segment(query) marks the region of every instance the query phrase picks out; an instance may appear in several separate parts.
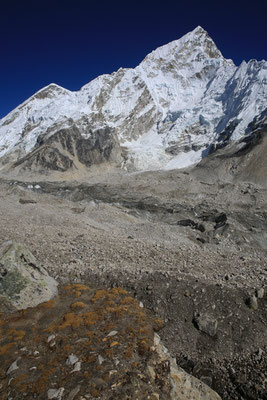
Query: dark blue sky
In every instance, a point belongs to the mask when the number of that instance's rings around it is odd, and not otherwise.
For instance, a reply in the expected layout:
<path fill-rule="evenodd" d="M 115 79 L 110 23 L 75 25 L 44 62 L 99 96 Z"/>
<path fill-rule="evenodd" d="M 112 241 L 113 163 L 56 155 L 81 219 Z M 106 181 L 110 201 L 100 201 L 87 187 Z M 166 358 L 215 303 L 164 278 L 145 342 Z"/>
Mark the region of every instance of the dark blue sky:
<path fill-rule="evenodd" d="M 232 58 L 237 65 L 244 59 L 267 59 L 267 27 L 266 20 L 267 10 L 266 1 L 256 0 L 248 2 L 235 0 L 214 1 L 164 0 L 123 1 L 87 0 L 64 1 L 36 0 L 32 1 L 22 0 L 2 0 L 0 8 L 1 15 L 0 30 L 0 118 L 6 114 L 42 87 L 53 82 L 71 90 L 76 90 L 100 74 L 112 72 L 120 67 L 134 67 L 151 51 L 157 47 L 179 38 L 199 25 L 206 29 L 226 58 Z"/>

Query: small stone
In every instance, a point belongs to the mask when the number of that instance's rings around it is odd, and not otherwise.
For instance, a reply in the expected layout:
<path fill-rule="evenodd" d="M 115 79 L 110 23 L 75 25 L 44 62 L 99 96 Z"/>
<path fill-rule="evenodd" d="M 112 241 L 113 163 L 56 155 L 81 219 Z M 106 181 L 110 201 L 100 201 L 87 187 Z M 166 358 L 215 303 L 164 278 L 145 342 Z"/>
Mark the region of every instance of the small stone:
<path fill-rule="evenodd" d="M 152 380 L 154 381 L 156 377 L 156 374 L 154 368 L 153 368 L 150 366 L 148 366 L 148 371 L 150 375 Z"/>
<path fill-rule="evenodd" d="M 186 298 L 187 297 L 190 297 L 190 293 L 187 289 L 184 294 Z"/>
<path fill-rule="evenodd" d="M 248 304 L 249 308 L 253 309 L 251 310 L 256 310 L 258 309 L 258 305 L 257 298 L 255 296 L 251 296 L 248 300 Z"/>
<path fill-rule="evenodd" d="M 71 372 L 71 373 L 78 372 L 81 370 L 81 362 L 79 361 L 75 363 L 74 368 Z"/>
<path fill-rule="evenodd" d="M 206 314 L 197 314 L 194 318 L 193 322 L 194 322 L 197 328 L 201 331 L 207 334 L 212 337 L 216 335 L 218 323 L 216 319 Z"/>
<path fill-rule="evenodd" d="M 18 349 L 23 352 L 27 351 L 27 347 L 23 347 L 23 348 Z"/>
<path fill-rule="evenodd" d="M 140 301 L 139 303 L 139 307 L 142 308 L 144 308 L 144 306 L 143 302 Z"/>
<path fill-rule="evenodd" d="M 20 204 L 36 204 L 37 202 L 35 200 L 29 199 L 20 198 L 19 201 Z"/>
<path fill-rule="evenodd" d="M 67 365 L 71 366 L 73 365 L 79 360 L 77 356 L 75 356 L 72 352 L 72 354 L 68 356 L 68 358 L 66 362 Z"/>
<path fill-rule="evenodd" d="M 114 330 L 110 332 L 107 336 L 107 337 L 111 337 L 117 335 L 118 333 L 118 331 Z"/>
<path fill-rule="evenodd" d="M 154 346 L 158 346 L 160 342 L 160 337 L 156 334 L 154 334 Z"/>
<path fill-rule="evenodd" d="M 98 359 L 99 365 L 102 365 L 103 361 L 104 363 L 104 358 L 100 355 L 98 355 Z"/>
<path fill-rule="evenodd" d="M 210 387 L 212 386 L 212 377 L 208 376 L 202 376 L 201 375 L 200 380 Z"/>
<path fill-rule="evenodd" d="M 260 348 L 259 348 L 256 354 L 255 359 L 258 361 L 260 361 L 262 357 L 263 353 L 263 350 Z"/>
<path fill-rule="evenodd" d="M 54 399 L 61 400 L 63 395 L 64 389 L 65 388 L 60 388 L 58 389 L 49 389 L 47 392 L 47 396 L 49 400 L 52 399 Z"/>
<path fill-rule="evenodd" d="M 8 375 L 14 371 L 15 370 L 19 368 L 18 364 L 17 366 L 18 361 L 22 358 L 20 357 L 19 357 L 11 364 L 6 373 L 6 375 Z"/>
<path fill-rule="evenodd" d="M 257 298 L 262 299 L 264 296 L 264 288 L 259 288 L 256 290 L 256 294 Z"/>
<path fill-rule="evenodd" d="M 79 384 L 78 386 L 77 386 L 72 390 L 71 391 L 68 396 L 66 400 L 73 400 L 75 397 L 79 392 L 81 387 L 80 386 Z"/>
<path fill-rule="evenodd" d="M 54 334 L 52 334 L 48 337 L 47 342 L 48 343 L 49 343 L 54 339 L 56 338 L 56 335 Z"/>

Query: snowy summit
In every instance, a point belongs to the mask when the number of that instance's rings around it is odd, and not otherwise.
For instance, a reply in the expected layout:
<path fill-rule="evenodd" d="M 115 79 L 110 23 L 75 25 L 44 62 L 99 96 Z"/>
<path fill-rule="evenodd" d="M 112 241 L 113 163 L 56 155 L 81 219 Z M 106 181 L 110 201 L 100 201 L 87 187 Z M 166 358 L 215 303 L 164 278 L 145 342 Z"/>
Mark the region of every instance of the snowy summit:
<path fill-rule="evenodd" d="M 205 30 L 199 26 L 183 37 L 153 51 L 134 69 L 121 69 L 109 75 L 102 75 L 89 83 L 76 92 L 72 92 L 56 85 L 52 84 L 40 90 L 0 121 L 0 158 L 17 162 L 38 148 L 60 131 L 75 127 L 85 142 L 90 137 L 97 141 L 98 132 L 111 132 L 117 144 L 123 151 L 121 166 L 130 170 L 145 170 L 183 168 L 200 161 L 209 151 L 211 145 L 237 140 L 250 132 L 249 124 L 265 110 L 267 95 L 267 62 L 252 60 L 237 67 L 232 60 L 225 59 Z"/>

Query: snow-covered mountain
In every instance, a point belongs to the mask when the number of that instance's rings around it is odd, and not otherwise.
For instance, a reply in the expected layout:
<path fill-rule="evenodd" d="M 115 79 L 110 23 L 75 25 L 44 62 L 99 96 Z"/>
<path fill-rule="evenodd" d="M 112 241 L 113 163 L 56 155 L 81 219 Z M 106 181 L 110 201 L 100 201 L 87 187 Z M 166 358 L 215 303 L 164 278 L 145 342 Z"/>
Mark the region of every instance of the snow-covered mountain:
<path fill-rule="evenodd" d="M 110 158 L 124 167 L 137 170 L 182 168 L 197 162 L 207 155 L 211 147 L 223 146 L 230 141 L 237 140 L 250 133 L 249 123 L 267 108 L 267 62 L 253 60 L 236 67 L 232 60 L 224 58 L 206 31 L 202 27 L 198 27 L 179 39 L 157 49 L 151 53 L 134 69 L 121 69 L 109 75 L 102 75 L 89 83 L 75 93 L 53 84 L 43 88 L 0 121 L 0 153 L 3 163 L 13 162 L 26 168 L 39 163 L 41 159 L 52 160 L 50 168 L 59 167 L 63 170 L 75 166 L 79 162 L 88 166 L 101 162 Z M 68 163 L 65 158 L 71 159 Z"/>

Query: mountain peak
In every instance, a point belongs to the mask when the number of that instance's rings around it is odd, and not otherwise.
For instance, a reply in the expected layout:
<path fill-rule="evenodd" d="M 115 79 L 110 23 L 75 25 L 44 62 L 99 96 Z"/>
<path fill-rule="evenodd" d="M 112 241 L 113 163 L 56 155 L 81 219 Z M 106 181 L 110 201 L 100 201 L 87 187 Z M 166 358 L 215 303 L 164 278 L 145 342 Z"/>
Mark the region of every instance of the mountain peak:
<path fill-rule="evenodd" d="M 123 166 L 129 169 L 152 169 L 185 167 L 200 160 L 205 155 L 211 143 L 231 139 L 235 140 L 244 135 L 249 123 L 266 108 L 266 90 L 263 84 L 266 78 L 266 71 L 264 63 L 252 61 L 237 68 L 232 61 L 224 58 L 207 32 L 200 25 L 179 39 L 153 50 L 135 69 L 121 69 L 109 75 L 100 76 L 84 86 L 81 90 L 74 93 L 55 84 L 51 84 L 42 89 L 3 119 L 0 123 L 0 158 L 15 149 L 19 149 L 14 158 L 27 154 L 38 146 L 40 137 L 51 142 L 53 134 L 60 130 L 71 129 L 69 123 L 74 124 L 76 129 L 88 139 L 106 126 L 111 132 L 115 129 L 118 140 L 127 150 Z M 62 149 L 67 146 L 63 142 Z M 62 159 L 67 155 L 63 152 Z"/>
<path fill-rule="evenodd" d="M 208 34 L 207 31 L 203 29 L 199 24 L 191 33 L 204 33 Z"/>

